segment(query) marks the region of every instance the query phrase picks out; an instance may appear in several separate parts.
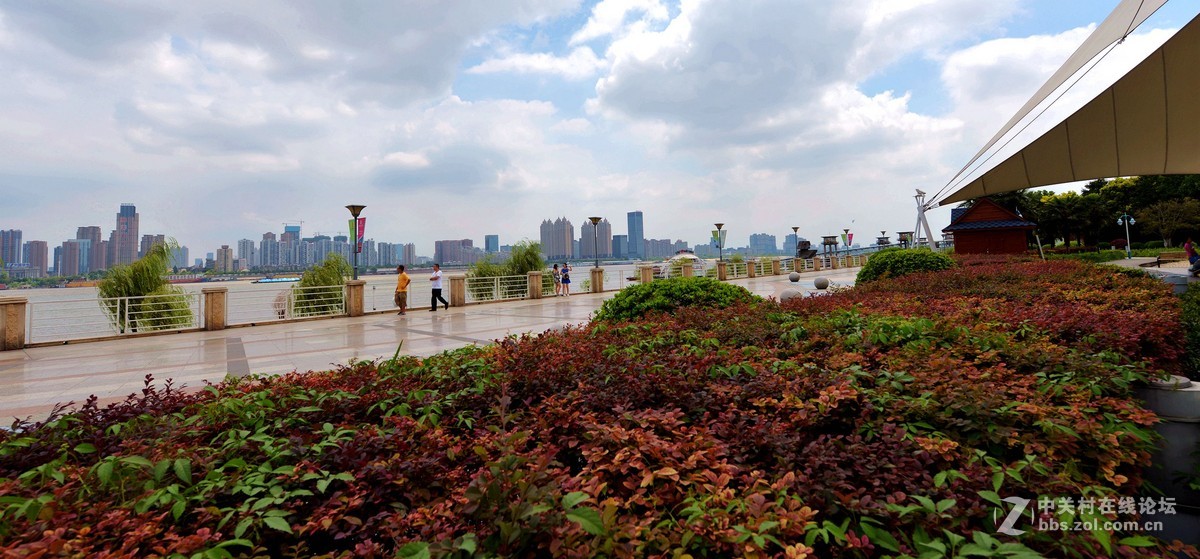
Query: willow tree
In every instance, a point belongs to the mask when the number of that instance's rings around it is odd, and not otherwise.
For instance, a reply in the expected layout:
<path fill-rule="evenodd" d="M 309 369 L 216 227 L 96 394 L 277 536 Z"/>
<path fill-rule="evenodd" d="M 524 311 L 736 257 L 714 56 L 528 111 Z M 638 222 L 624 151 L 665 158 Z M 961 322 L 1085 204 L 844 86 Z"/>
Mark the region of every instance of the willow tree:
<path fill-rule="evenodd" d="M 344 289 L 345 277 L 351 273 L 351 266 L 340 254 L 330 253 L 323 262 L 306 270 L 297 285 L 291 289 L 291 315 L 298 317 L 327 315 L 344 311 Z"/>
<path fill-rule="evenodd" d="M 177 328 L 192 325 L 194 317 L 187 295 L 182 288 L 169 283 L 167 277 L 171 269 L 170 265 L 172 252 L 178 249 L 178 244 L 172 239 L 166 243 L 152 245 L 147 254 L 133 263 L 112 268 L 98 284 L 99 302 L 114 326 L 122 333 L 151 331 Z"/>

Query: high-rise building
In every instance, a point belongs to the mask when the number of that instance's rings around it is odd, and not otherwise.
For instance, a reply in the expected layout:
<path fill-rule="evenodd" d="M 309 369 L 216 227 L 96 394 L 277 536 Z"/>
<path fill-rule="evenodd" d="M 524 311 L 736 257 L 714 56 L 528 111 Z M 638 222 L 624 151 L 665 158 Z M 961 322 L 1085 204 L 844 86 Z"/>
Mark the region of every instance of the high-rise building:
<path fill-rule="evenodd" d="M 276 239 L 276 235 L 272 232 L 263 233 L 259 246 L 259 265 L 265 267 L 276 267 L 280 265 L 280 244 Z"/>
<path fill-rule="evenodd" d="M 579 257 L 584 258 L 595 258 L 593 251 L 593 245 L 595 245 L 600 258 L 611 258 L 613 253 L 612 246 L 612 232 L 610 223 L 604 218 L 594 228 L 590 220 L 583 222 L 580 228 L 579 247 Z"/>
<path fill-rule="evenodd" d="M 485 252 L 490 253 L 496 253 L 500 251 L 499 239 L 499 235 L 494 234 L 490 235 L 485 235 Z"/>
<path fill-rule="evenodd" d="M 777 254 L 778 249 L 775 235 L 757 233 L 750 235 L 749 252 L 752 255 L 768 255 L 772 256 Z"/>
<path fill-rule="evenodd" d="M 633 259 L 644 259 L 648 256 L 645 251 L 643 223 L 643 214 L 640 210 L 627 213 L 628 221 L 628 252 L 627 257 Z"/>
<path fill-rule="evenodd" d="M 46 277 L 48 273 L 49 261 L 48 244 L 44 241 L 35 240 L 24 243 L 24 257 L 29 265 L 38 271 L 37 277 Z"/>
<path fill-rule="evenodd" d="M 574 228 L 572 223 L 564 217 L 560 217 L 552 222 L 548 220 L 544 220 L 540 228 L 540 239 L 543 254 L 550 260 L 564 260 L 574 257 Z"/>
<path fill-rule="evenodd" d="M 784 256 L 795 256 L 798 239 L 798 235 L 794 233 L 785 236 L 784 246 L 782 247 L 781 251 Z"/>
<path fill-rule="evenodd" d="M 171 260 L 171 266 L 175 269 L 180 269 L 187 268 L 189 258 L 187 246 L 179 246 L 172 249 Z"/>
<path fill-rule="evenodd" d="M 69 239 L 62 244 L 60 255 L 60 263 L 58 267 L 58 275 L 66 277 L 71 276 L 83 275 L 89 272 L 88 266 L 90 262 L 90 255 L 91 241 L 84 239 Z"/>
<path fill-rule="evenodd" d="M 242 239 L 238 241 L 237 259 L 245 259 L 247 267 L 258 267 L 260 264 L 258 256 L 258 250 L 254 241 L 250 239 Z"/>
<path fill-rule="evenodd" d="M 675 243 L 668 239 L 648 239 L 644 241 L 644 253 L 646 259 L 657 259 L 668 258 L 674 255 L 675 251 Z"/>
<path fill-rule="evenodd" d="M 115 234 L 115 259 L 109 263 L 115 265 L 125 265 L 130 264 L 138 258 L 139 239 L 138 232 L 139 215 L 136 211 L 136 207 L 132 204 L 122 204 L 117 215 Z"/>
<path fill-rule="evenodd" d="M 627 250 L 628 244 L 628 235 L 614 235 L 612 245 L 612 254 L 615 259 L 623 259 L 628 258 L 628 254 Z"/>
<path fill-rule="evenodd" d="M 156 235 L 150 235 L 148 234 L 141 237 L 138 254 L 139 258 L 146 256 L 155 245 L 165 245 L 166 243 L 165 235 L 160 234 Z"/>
<path fill-rule="evenodd" d="M 108 245 L 107 241 L 102 240 L 102 229 L 98 226 L 86 226 L 77 228 L 76 239 L 84 239 L 90 241 L 90 254 L 87 268 L 92 271 L 99 271 L 108 269 Z"/>
<path fill-rule="evenodd" d="M 284 231 L 280 237 L 280 242 L 299 242 L 301 239 L 301 225 L 289 225 L 285 224 Z"/>
<path fill-rule="evenodd" d="M 234 252 L 228 245 L 222 245 L 217 251 L 214 260 L 214 270 L 218 273 L 231 273 L 235 271 Z"/>
<path fill-rule="evenodd" d="M 11 230 L 0 230 L 0 265 L 5 265 L 23 263 L 27 263 L 28 257 L 23 258 L 22 251 L 23 246 L 22 241 L 22 230 L 9 229 Z"/>
<path fill-rule="evenodd" d="M 435 247 L 434 262 L 443 265 L 450 263 L 465 264 L 470 264 L 475 262 L 473 241 L 469 239 L 463 239 L 459 240 L 445 240 L 435 241 Z"/>
<path fill-rule="evenodd" d="M 408 266 L 415 266 L 417 263 L 417 257 L 415 244 L 411 243 L 398 245 L 398 255 L 399 263 Z"/>

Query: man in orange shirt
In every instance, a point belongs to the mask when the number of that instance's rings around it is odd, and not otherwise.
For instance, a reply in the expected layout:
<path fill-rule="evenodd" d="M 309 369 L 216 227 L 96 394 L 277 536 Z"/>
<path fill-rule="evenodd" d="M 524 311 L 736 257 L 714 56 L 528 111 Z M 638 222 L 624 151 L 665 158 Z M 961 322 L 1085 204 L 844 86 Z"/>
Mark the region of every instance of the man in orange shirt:
<path fill-rule="evenodd" d="M 407 293 L 409 285 L 411 281 L 409 277 L 405 272 L 405 266 L 401 265 L 397 268 L 398 279 L 394 299 L 396 305 L 399 309 L 399 315 L 404 315 L 407 307 Z"/>

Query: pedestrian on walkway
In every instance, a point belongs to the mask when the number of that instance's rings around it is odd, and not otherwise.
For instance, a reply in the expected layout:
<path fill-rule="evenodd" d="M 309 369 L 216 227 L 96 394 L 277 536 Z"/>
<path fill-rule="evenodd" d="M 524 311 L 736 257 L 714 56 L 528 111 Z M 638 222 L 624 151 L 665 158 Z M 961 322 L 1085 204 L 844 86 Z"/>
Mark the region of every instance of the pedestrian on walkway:
<path fill-rule="evenodd" d="M 410 277 L 405 273 L 405 266 L 401 265 L 397 267 L 398 278 L 394 298 L 395 303 L 399 310 L 398 315 L 405 315 L 406 311 L 407 303 L 408 288 L 411 281 Z"/>
<path fill-rule="evenodd" d="M 571 269 L 567 263 L 564 263 L 561 269 L 561 279 L 563 294 L 563 296 L 569 296 L 570 292 L 570 285 L 571 281 L 570 278 L 569 273 Z"/>
<path fill-rule="evenodd" d="M 562 292 L 562 274 L 558 264 L 554 264 L 552 274 L 556 297 L 561 296 Z"/>
<path fill-rule="evenodd" d="M 1188 271 L 1194 274 L 1200 272 L 1200 255 L 1198 255 L 1193 239 L 1189 236 L 1184 245 L 1185 253 L 1190 265 Z"/>
<path fill-rule="evenodd" d="M 430 312 L 436 312 L 438 303 L 440 300 L 448 311 L 448 302 L 442 296 L 442 275 L 439 264 L 433 264 L 433 272 L 430 278 L 432 291 Z"/>

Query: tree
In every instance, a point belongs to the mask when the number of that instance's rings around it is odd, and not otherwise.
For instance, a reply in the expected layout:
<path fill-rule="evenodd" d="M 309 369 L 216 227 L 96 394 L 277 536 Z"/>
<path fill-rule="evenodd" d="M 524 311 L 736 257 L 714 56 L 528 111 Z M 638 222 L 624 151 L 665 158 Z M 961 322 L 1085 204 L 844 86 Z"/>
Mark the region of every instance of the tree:
<path fill-rule="evenodd" d="M 1161 237 L 1165 247 L 1173 247 L 1172 237 L 1176 232 L 1194 227 L 1200 223 L 1200 202 L 1192 198 L 1185 198 L 1180 200 L 1170 200 L 1158 202 L 1139 211 L 1141 215 L 1137 218 L 1146 229 L 1153 232 Z"/>
<path fill-rule="evenodd" d="M 193 314 L 186 295 L 182 288 L 170 284 L 166 277 L 170 269 L 169 264 L 172 250 L 178 249 L 178 244 L 172 239 L 165 244 L 154 245 L 144 257 L 130 264 L 113 267 L 97 286 L 101 305 L 118 331 L 123 333 L 127 330 L 132 332 L 168 329 L 189 325 L 193 320 Z"/>
<path fill-rule="evenodd" d="M 473 264 L 468 271 L 468 276 L 477 277 L 525 276 L 532 271 L 543 271 L 546 267 L 546 261 L 542 258 L 540 243 L 527 240 L 523 240 L 514 245 L 510 254 L 510 258 L 502 264 L 493 263 L 489 257 Z M 477 283 L 471 283 L 469 288 L 473 296 L 478 299 L 489 299 L 494 296 L 493 292 L 494 286 Z M 548 285 L 552 285 L 553 279 L 550 274 L 543 275 L 544 291 Z"/>
<path fill-rule="evenodd" d="M 330 253 L 322 263 L 314 266 L 305 271 L 301 279 L 291 290 L 291 308 L 292 316 L 318 316 L 332 314 L 344 308 L 344 287 L 345 277 L 351 273 L 351 266 L 340 254 Z"/>

